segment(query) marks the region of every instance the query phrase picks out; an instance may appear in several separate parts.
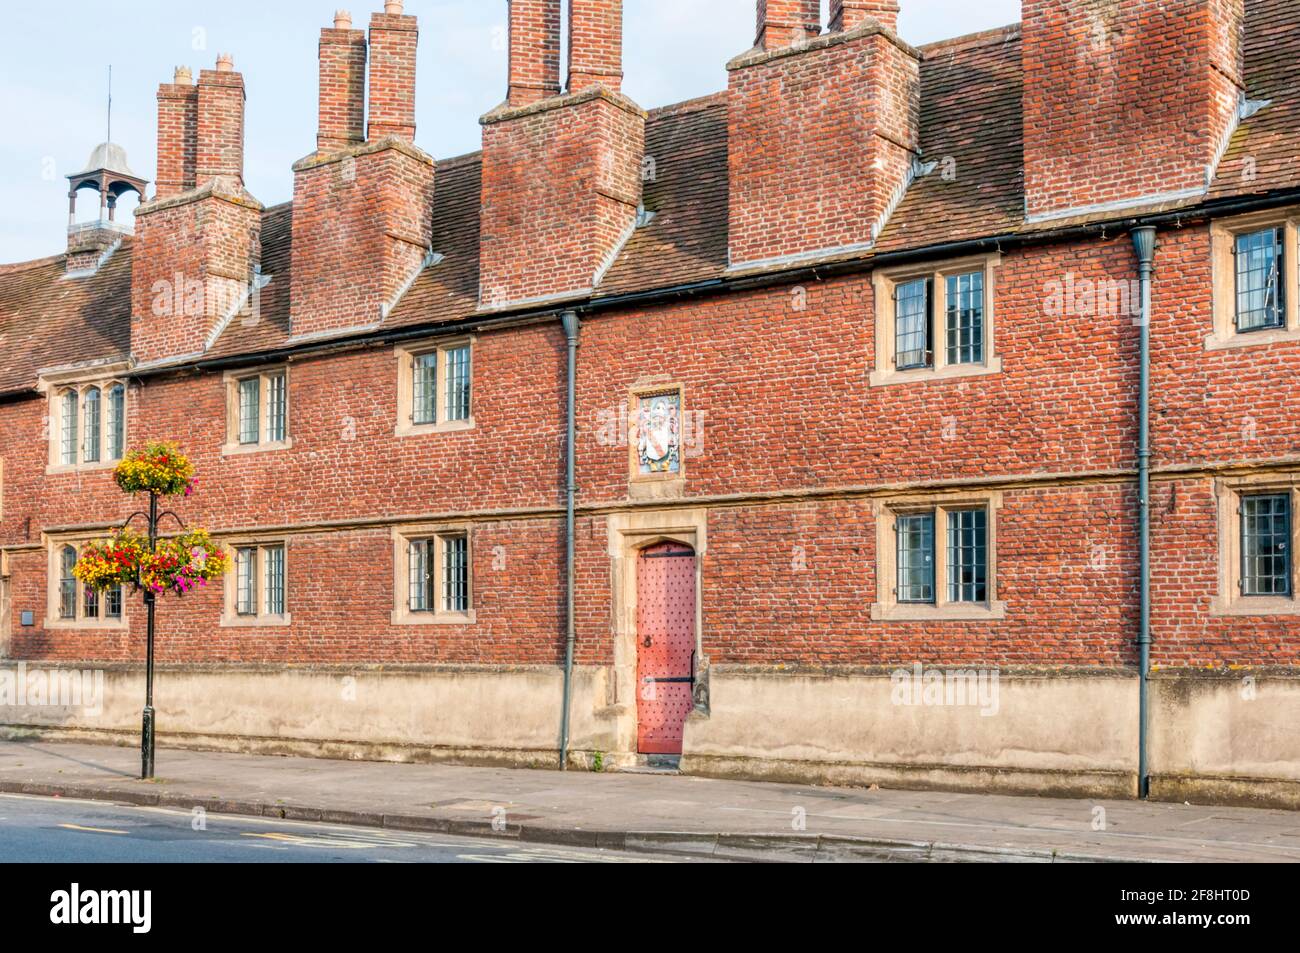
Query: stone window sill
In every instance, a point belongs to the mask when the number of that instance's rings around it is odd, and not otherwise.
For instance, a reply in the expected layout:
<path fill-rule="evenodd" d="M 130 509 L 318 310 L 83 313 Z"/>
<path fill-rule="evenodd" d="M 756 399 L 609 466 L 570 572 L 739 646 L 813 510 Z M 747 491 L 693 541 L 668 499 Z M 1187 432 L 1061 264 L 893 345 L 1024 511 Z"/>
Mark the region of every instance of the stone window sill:
<path fill-rule="evenodd" d="M 873 371 L 869 376 L 869 386 L 884 386 L 933 381 L 941 381 L 991 375 L 1002 373 L 1002 360 L 1000 356 L 996 356 L 986 363 L 976 364 L 946 365 L 940 368 L 920 368 L 907 370 Z"/>
<path fill-rule="evenodd" d="M 472 625 L 476 623 L 476 613 L 473 609 L 466 613 L 420 612 L 411 612 L 407 610 L 402 610 L 391 613 L 391 624 L 403 626 L 436 625 Z"/>
<path fill-rule="evenodd" d="M 1227 602 L 1217 598 L 1211 604 L 1210 615 L 1216 617 L 1300 616 L 1300 600 L 1290 597 L 1241 597 Z"/>
<path fill-rule="evenodd" d="M 1209 336 L 1205 342 L 1205 349 L 1208 351 L 1267 346 L 1272 344 L 1300 342 L 1300 328 L 1279 328 L 1271 331 L 1235 332 L 1225 337 L 1217 334 Z"/>
<path fill-rule="evenodd" d="M 223 617 L 220 624 L 224 628 L 281 628 L 291 626 L 292 618 L 290 614 L 272 615 Z"/>
<path fill-rule="evenodd" d="M 1006 602 L 994 602 L 990 604 L 949 604 L 939 605 L 899 604 L 873 604 L 870 611 L 872 621 L 998 621 L 1006 618 Z"/>
<path fill-rule="evenodd" d="M 292 449 L 293 445 L 292 438 L 282 441 L 268 443 L 248 444 L 228 443 L 223 446 L 222 451 L 223 456 L 250 455 L 259 453 L 280 451 Z"/>
<path fill-rule="evenodd" d="M 100 472 L 114 469 L 121 460 L 112 460 L 97 463 L 81 464 L 57 464 L 47 466 L 46 475 L 52 475 Z"/>
<path fill-rule="evenodd" d="M 454 421 L 432 424 L 413 424 L 399 425 L 394 432 L 396 437 L 410 437 L 437 434 L 464 432 L 475 429 L 476 424 L 474 418 L 472 417 L 465 420 Z"/>
<path fill-rule="evenodd" d="M 118 620 L 90 620 L 44 619 L 43 628 L 50 630 L 75 631 L 129 631 L 129 620 L 125 618 Z"/>

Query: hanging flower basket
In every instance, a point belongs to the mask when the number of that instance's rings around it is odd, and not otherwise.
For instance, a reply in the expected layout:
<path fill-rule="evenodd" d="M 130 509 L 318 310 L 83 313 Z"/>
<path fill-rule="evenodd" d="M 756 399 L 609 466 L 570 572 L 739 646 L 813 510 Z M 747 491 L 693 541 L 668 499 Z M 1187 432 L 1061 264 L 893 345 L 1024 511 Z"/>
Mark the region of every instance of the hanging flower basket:
<path fill-rule="evenodd" d="M 124 492 L 134 494 L 142 492 L 155 493 L 161 496 L 190 496 L 197 484 L 194 466 L 175 443 L 158 442 L 130 451 L 118 464 L 115 470 L 115 478 L 118 485 Z"/>
<path fill-rule="evenodd" d="M 122 586 L 135 584 L 138 564 L 148 549 L 148 542 L 146 538 L 129 530 L 120 530 L 111 538 L 101 542 L 88 544 L 81 553 L 73 569 L 73 576 L 87 588 L 102 591 Z"/>
<path fill-rule="evenodd" d="M 139 562 L 139 580 L 142 587 L 156 594 L 170 591 L 183 595 L 222 577 L 228 569 L 229 558 L 224 550 L 214 543 L 206 531 L 195 531 L 176 538 L 159 541 L 155 552 L 142 551 Z"/>

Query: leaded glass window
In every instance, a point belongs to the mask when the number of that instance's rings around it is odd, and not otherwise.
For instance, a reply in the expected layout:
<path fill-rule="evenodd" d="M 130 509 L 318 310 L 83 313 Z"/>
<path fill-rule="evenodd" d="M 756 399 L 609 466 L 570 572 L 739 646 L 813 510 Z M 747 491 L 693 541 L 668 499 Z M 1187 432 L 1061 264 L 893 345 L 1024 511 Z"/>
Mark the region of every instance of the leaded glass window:
<path fill-rule="evenodd" d="M 270 442 L 283 442 L 287 437 L 287 380 L 284 372 L 266 376 L 267 392 L 267 406 L 266 439 Z"/>
<path fill-rule="evenodd" d="M 61 414 L 60 421 L 61 451 L 60 458 L 63 465 L 76 465 L 78 461 L 78 434 L 79 400 L 77 391 L 65 391 L 61 398 Z"/>
<path fill-rule="evenodd" d="M 241 380 L 238 385 L 239 421 L 239 442 L 244 445 L 257 444 L 260 438 L 260 379 L 255 377 Z"/>
<path fill-rule="evenodd" d="M 92 387 L 84 392 L 83 399 L 84 434 L 83 462 L 88 463 L 100 462 L 101 456 L 101 390 Z"/>
<path fill-rule="evenodd" d="M 432 612 L 435 607 L 435 595 L 433 581 L 433 569 L 436 552 L 433 548 L 434 541 L 426 539 L 411 540 L 409 547 L 410 564 L 409 569 L 409 607 L 412 612 Z"/>
<path fill-rule="evenodd" d="M 443 564 L 442 568 L 443 584 L 443 610 L 447 612 L 462 613 L 469 611 L 469 585 L 468 542 L 466 536 L 449 536 L 443 538 Z"/>
<path fill-rule="evenodd" d="M 446 382 L 445 405 L 445 420 L 450 421 L 467 421 L 471 415 L 471 351 L 469 345 L 463 345 L 445 350 L 445 374 Z"/>
<path fill-rule="evenodd" d="M 897 602 L 902 603 L 931 603 L 935 602 L 934 528 L 935 516 L 933 512 L 899 515 L 896 522 L 897 542 Z"/>
<path fill-rule="evenodd" d="M 285 550 L 283 546 L 272 546 L 262 549 L 264 562 L 266 613 L 273 616 L 285 615 Z"/>
<path fill-rule="evenodd" d="M 932 279 L 925 278 L 901 283 L 896 288 L 895 316 L 896 326 L 896 367 L 901 370 L 931 366 L 932 358 L 931 327 L 931 301 Z"/>
<path fill-rule="evenodd" d="M 413 410 L 412 419 L 414 424 L 437 424 L 437 377 L 438 351 L 417 355 L 413 359 Z"/>
<path fill-rule="evenodd" d="M 1243 596 L 1287 596 L 1291 594 L 1291 502 L 1288 493 L 1245 496 L 1241 498 L 1241 588 Z"/>
<path fill-rule="evenodd" d="M 77 583 L 73 574 L 73 570 L 77 561 L 77 550 L 71 546 L 64 546 L 60 554 L 59 589 L 59 615 L 61 619 L 75 619 L 77 606 Z"/>
<path fill-rule="evenodd" d="M 122 619 L 122 603 L 123 591 L 121 585 L 104 591 L 104 616 L 108 619 Z"/>
<path fill-rule="evenodd" d="M 948 601 L 954 603 L 982 603 L 987 601 L 987 511 L 982 509 L 948 511 L 948 558 L 947 569 Z"/>
<path fill-rule="evenodd" d="M 240 616 L 257 616 L 257 549 L 253 547 L 242 547 L 236 551 L 236 613 Z"/>
<path fill-rule="evenodd" d="M 1285 323 L 1284 237 L 1285 229 L 1277 227 L 1237 236 L 1234 247 L 1236 282 L 1236 327 L 1239 332 L 1244 332 L 1283 327 Z"/>
<path fill-rule="evenodd" d="M 960 364 L 978 364 L 984 361 L 984 274 L 982 270 L 966 274 L 948 276 L 946 280 L 946 297 L 947 363 L 951 365 Z"/>
<path fill-rule="evenodd" d="M 125 455 L 125 386 L 119 383 L 111 387 L 108 393 L 107 408 L 107 426 L 106 435 L 108 446 L 108 459 L 119 460 Z"/>

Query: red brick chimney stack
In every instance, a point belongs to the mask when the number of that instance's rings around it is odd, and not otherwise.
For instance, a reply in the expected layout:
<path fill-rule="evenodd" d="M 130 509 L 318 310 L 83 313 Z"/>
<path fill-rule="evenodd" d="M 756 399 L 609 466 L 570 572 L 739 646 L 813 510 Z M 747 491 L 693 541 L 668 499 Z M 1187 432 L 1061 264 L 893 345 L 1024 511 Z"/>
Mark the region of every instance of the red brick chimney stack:
<path fill-rule="evenodd" d="M 852 30 L 859 26 L 867 19 L 873 19 L 892 32 L 897 33 L 900 8 L 898 0 L 830 0 L 829 15 L 829 31 L 834 32 Z"/>
<path fill-rule="evenodd" d="M 513 106 L 523 106 L 560 93 L 561 21 L 561 0 L 508 0 L 509 33 L 509 82 L 508 103 Z"/>
<path fill-rule="evenodd" d="M 611 90 L 620 90 L 622 81 L 623 0 L 570 0 L 569 19 L 569 69 L 568 92 L 575 92 L 594 85 L 602 85 Z"/>
<path fill-rule="evenodd" d="M 158 93 L 158 163 L 155 198 L 166 198 L 194 188 L 196 183 L 196 167 L 198 140 L 198 89 L 193 83 L 192 73 L 188 67 L 177 67 L 173 83 L 161 84 Z"/>
<path fill-rule="evenodd" d="M 1191 197 L 1202 193 L 1235 125 L 1243 89 L 1243 0 L 1129 0 L 1101 5 L 1093 0 L 1023 0 L 1023 41 L 1026 204 L 1031 219 L 1068 216 L 1082 209 Z"/>
<path fill-rule="evenodd" d="M 506 309 L 526 302 L 567 300 L 589 294 L 634 231 L 642 190 L 646 113 L 622 93 L 622 0 L 570 0 L 570 83 L 566 95 L 557 94 L 559 4 L 542 0 L 513 0 L 510 5 L 510 86 L 506 102 L 480 119 L 483 129 L 480 237 L 480 307 L 486 310 Z"/>
<path fill-rule="evenodd" d="M 372 142 L 391 136 L 414 143 L 416 129 L 415 108 L 418 18 L 403 14 L 403 0 L 387 0 L 384 13 L 373 14 L 370 26 L 369 119 L 368 140 Z"/>
<path fill-rule="evenodd" d="M 755 45 L 763 49 L 770 50 L 798 45 L 820 34 L 820 0 L 757 0 L 757 29 Z"/>
<path fill-rule="evenodd" d="M 898 38 L 888 25 L 864 14 L 854 27 L 816 36 L 800 32 L 812 19 L 818 4 L 777 3 L 772 0 L 757 0 L 760 43 L 728 63 L 729 235 L 730 268 L 737 271 L 857 253 L 870 248 L 910 183 L 919 149 L 920 53 Z M 842 22 L 870 8 L 884 14 L 891 12 L 884 3 L 860 3 L 850 12 L 846 3 L 835 11 Z"/>
<path fill-rule="evenodd" d="M 320 48 L 321 101 L 317 151 L 294 164 L 290 290 L 290 324 L 294 337 L 335 335 L 377 325 L 419 273 L 430 252 L 436 163 L 414 144 L 418 19 L 404 14 L 402 2 L 388 0 L 383 11 L 372 16 L 368 44 L 365 32 L 352 29 L 351 17 L 340 10 L 333 29 L 322 30 Z M 365 130 L 367 58 L 369 62 L 369 125 Z"/>
<path fill-rule="evenodd" d="M 368 50 L 365 30 L 353 30 L 351 15 L 341 9 L 336 14 L 333 28 L 322 29 L 319 45 L 319 64 L 320 68 L 318 150 L 323 153 L 339 151 L 364 142 L 366 137 L 365 93 Z"/>
<path fill-rule="evenodd" d="M 217 177 L 232 177 L 243 185 L 245 132 L 244 118 L 246 95 L 242 74 L 234 71 L 233 57 L 223 53 L 218 59 L 216 69 L 201 71 L 198 86 L 196 184 L 201 187 Z"/>

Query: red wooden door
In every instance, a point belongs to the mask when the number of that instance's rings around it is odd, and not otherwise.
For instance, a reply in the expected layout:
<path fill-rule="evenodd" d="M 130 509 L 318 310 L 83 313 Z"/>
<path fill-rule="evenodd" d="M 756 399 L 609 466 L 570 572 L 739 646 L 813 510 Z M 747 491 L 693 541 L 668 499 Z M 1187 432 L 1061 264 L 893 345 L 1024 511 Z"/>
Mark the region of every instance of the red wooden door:
<path fill-rule="evenodd" d="M 681 754 L 684 721 L 693 708 L 694 657 L 696 646 L 696 558 L 691 547 L 675 543 L 664 543 L 640 552 L 637 571 L 638 659 L 638 752 L 646 754 Z"/>

